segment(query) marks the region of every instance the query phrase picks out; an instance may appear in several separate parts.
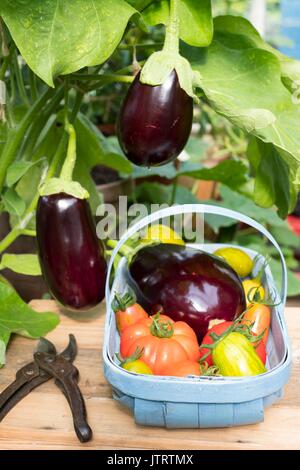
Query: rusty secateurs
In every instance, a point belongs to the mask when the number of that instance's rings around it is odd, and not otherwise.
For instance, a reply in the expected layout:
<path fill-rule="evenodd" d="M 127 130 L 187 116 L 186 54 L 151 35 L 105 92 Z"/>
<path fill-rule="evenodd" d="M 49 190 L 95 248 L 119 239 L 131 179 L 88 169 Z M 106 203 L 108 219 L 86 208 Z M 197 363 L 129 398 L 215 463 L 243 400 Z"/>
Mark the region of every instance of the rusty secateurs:
<path fill-rule="evenodd" d="M 20 369 L 16 374 L 16 378 L 0 395 L 0 422 L 12 408 L 34 389 L 54 377 L 55 383 L 65 396 L 71 409 L 76 435 L 81 442 L 86 442 L 92 439 L 92 431 L 87 421 L 87 415 L 84 400 L 78 385 L 79 375 L 78 369 L 72 364 L 77 354 L 77 345 L 75 337 L 69 334 L 69 343 L 65 350 L 58 355 L 55 346 L 47 339 L 41 338 L 38 345 L 37 350 L 34 354 L 34 360 Z"/>

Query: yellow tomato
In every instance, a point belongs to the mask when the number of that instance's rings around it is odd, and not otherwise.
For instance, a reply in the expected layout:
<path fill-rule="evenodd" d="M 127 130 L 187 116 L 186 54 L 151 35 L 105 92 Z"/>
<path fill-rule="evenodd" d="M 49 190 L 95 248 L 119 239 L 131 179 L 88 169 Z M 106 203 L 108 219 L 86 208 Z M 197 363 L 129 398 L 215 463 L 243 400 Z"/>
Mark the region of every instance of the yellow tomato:
<path fill-rule="evenodd" d="M 240 249 L 232 247 L 225 247 L 219 249 L 214 252 L 215 255 L 223 258 L 236 272 L 240 277 L 247 277 L 252 272 L 254 265 L 253 261 L 248 254 Z"/>
<path fill-rule="evenodd" d="M 157 241 L 163 243 L 182 245 L 186 245 L 182 239 L 174 230 L 167 226 L 160 224 L 155 225 L 151 225 L 147 227 L 146 233 L 142 240 L 142 241 L 146 242 Z"/>
<path fill-rule="evenodd" d="M 258 293 L 261 299 L 262 297 L 262 300 L 265 296 L 265 291 L 259 280 L 254 278 L 255 279 L 248 279 L 243 281 L 243 286 L 245 294 L 246 299 L 247 307 L 252 303 L 253 303 L 253 298 L 256 293 Z M 250 301 L 249 299 L 250 296 Z"/>
<path fill-rule="evenodd" d="M 140 374 L 151 375 L 153 375 L 153 373 L 151 369 L 146 363 L 141 360 L 138 359 L 130 362 L 127 362 L 121 367 L 128 371 Z"/>

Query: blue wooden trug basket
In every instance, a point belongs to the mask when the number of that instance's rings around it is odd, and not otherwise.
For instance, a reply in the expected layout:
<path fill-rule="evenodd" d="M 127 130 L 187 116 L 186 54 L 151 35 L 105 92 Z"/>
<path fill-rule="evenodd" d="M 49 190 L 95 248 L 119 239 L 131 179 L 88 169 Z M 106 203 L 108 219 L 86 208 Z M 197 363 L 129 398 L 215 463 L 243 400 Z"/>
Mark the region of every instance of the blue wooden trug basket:
<path fill-rule="evenodd" d="M 190 204 L 163 209 L 141 220 L 124 234 L 112 254 L 109 265 L 106 289 L 106 299 L 107 311 L 103 352 L 105 376 L 112 387 L 114 398 L 132 410 L 137 424 L 173 428 L 197 428 L 224 427 L 255 423 L 263 421 L 265 408 L 282 396 L 284 385 L 288 382 L 291 366 L 291 351 L 284 316 L 284 308 L 286 299 L 287 277 L 285 261 L 279 246 L 273 237 L 261 224 L 238 212 L 210 205 Z M 130 281 L 127 266 L 127 261 L 124 257 L 119 264 L 111 291 L 109 279 L 112 270 L 114 258 L 123 244 L 135 233 L 153 222 L 169 216 L 183 213 L 215 214 L 231 218 L 245 223 L 261 232 L 277 249 L 282 265 L 282 280 L 281 293 L 277 291 L 270 269 L 267 267 L 264 283 L 265 288 L 276 292 L 277 300 L 281 300 L 280 305 L 273 307 L 271 326 L 267 347 L 268 359 L 267 365 L 268 371 L 261 375 L 253 377 L 191 377 L 183 378 L 141 375 L 128 372 L 118 366 L 114 358 L 115 352 L 119 350 L 119 336 L 116 328 L 114 312 L 110 309 L 114 291 L 123 292 Z M 200 247 L 211 253 L 221 245 L 207 244 Z M 243 248 L 253 258 L 257 253 Z"/>

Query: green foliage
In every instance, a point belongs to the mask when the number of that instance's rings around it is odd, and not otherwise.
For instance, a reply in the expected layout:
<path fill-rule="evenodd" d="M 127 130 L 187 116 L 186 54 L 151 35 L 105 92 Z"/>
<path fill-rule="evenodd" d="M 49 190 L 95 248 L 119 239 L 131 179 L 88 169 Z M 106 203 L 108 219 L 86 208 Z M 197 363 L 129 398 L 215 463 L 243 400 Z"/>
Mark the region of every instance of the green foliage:
<path fill-rule="evenodd" d="M 0 264 L 0 269 L 7 268 L 17 273 L 26 275 L 39 276 L 41 275 L 41 270 L 39 262 L 37 255 L 31 254 L 11 254 L 5 253 L 2 257 Z"/>
<path fill-rule="evenodd" d="M 300 79 L 300 62 L 291 58 L 284 56 L 281 52 L 274 48 L 264 41 L 250 22 L 244 18 L 240 17 L 224 16 L 215 17 L 214 26 L 216 35 L 229 35 L 231 39 L 231 43 L 235 42 L 235 47 L 240 48 L 247 47 L 251 48 L 256 47 L 270 52 L 278 58 L 280 65 L 283 82 L 291 89 L 292 83 Z"/>
<path fill-rule="evenodd" d="M 10 287 L 0 281 L 0 297 L 1 301 L 0 312 L 0 349 L 1 353 L 0 362 L 2 365 L 5 363 L 4 354 L 7 342 L 11 333 L 14 333 L 31 338 L 38 338 L 45 335 L 59 324 L 59 316 L 50 312 L 38 313 L 29 307 L 25 302 L 21 300 L 17 293 Z"/>
<path fill-rule="evenodd" d="M 284 227 L 288 227 L 287 222 L 284 221 L 279 217 L 274 209 L 265 209 L 258 206 L 250 199 L 244 196 L 240 195 L 228 188 L 222 185 L 220 192 L 222 199 L 222 203 L 216 202 L 219 204 L 242 213 L 256 220 L 264 225 L 268 225 L 280 228 Z"/>
<path fill-rule="evenodd" d="M 292 168 L 299 167 L 300 158 L 298 129 L 300 122 L 300 109 L 292 100 L 292 96 L 282 83 L 280 65 L 277 58 L 271 53 L 258 48 L 237 49 L 234 42 L 229 35 L 224 34 L 214 40 L 211 46 L 204 50 L 185 47 L 185 56 L 189 58 L 193 66 L 201 75 L 202 87 L 211 105 L 216 111 L 247 132 L 255 135 L 262 140 L 275 145 L 282 156 Z"/>
<path fill-rule="evenodd" d="M 180 32 L 180 37 L 183 41 L 192 46 L 203 47 L 208 46 L 211 42 L 213 34 L 213 26 L 211 6 L 211 0 L 202 0 L 200 3 L 199 0 L 180 0 L 179 2 Z M 159 24 L 167 24 L 169 16 L 169 0 L 161 0 L 156 2 L 152 2 L 150 6 L 144 10 L 142 15 L 145 23 L 151 26 Z"/>
<path fill-rule="evenodd" d="M 280 245 L 284 254 L 288 268 L 288 296 L 295 296 L 300 294 L 300 281 L 292 270 L 297 267 L 291 248 L 300 250 L 300 238 L 293 233 L 289 227 L 288 223 L 282 220 L 273 209 L 264 209 L 257 206 L 254 202 L 249 199 L 237 194 L 224 186 L 221 189 L 222 202 L 216 204 L 236 210 L 256 220 L 268 228 Z M 281 282 L 282 270 L 281 265 L 277 251 L 262 237 L 254 230 L 248 231 L 234 231 L 232 242 L 249 248 L 264 255 L 269 255 L 270 259 L 270 267 L 278 288 L 280 288 Z M 219 217 L 211 219 L 209 215 L 205 219 L 216 231 L 225 226 L 235 225 L 236 221 Z"/>
<path fill-rule="evenodd" d="M 26 206 L 24 201 L 17 193 L 13 188 L 9 188 L 3 193 L 2 197 L 2 201 L 5 209 L 9 214 L 14 215 L 20 218 L 24 212 Z"/>
<path fill-rule="evenodd" d="M 173 23 L 175 34 L 171 27 L 169 0 L 1 0 L 0 14 L 6 26 L 4 37 L 11 51 L 12 60 L 3 61 L 1 56 L 0 72 L 7 89 L 6 123 L 0 122 L 0 169 L 1 209 L 9 213 L 12 228 L 11 241 L 15 240 L 21 228 L 34 229 L 34 216 L 38 188 L 46 177 L 56 184 L 66 152 L 67 138 L 65 131 L 66 115 L 74 125 L 76 133 L 77 157 L 71 189 L 88 191 L 93 214 L 102 199 L 90 174 L 95 165 L 103 165 L 114 170 L 123 178 L 146 179 L 134 190 L 133 199 L 147 204 L 198 203 L 194 192 L 178 184 L 178 177 L 188 176 L 197 180 L 194 188 L 203 180 L 221 183 L 221 200 L 208 202 L 231 208 L 246 214 L 267 226 L 282 246 L 289 269 L 289 295 L 300 294 L 300 283 L 291 270 L 297 267 L 293 251 L 299 248 L 299 237 L 295 236 L 284 219 L 295 205 L 300 185 L 300 111 L 296 86 L 300 77 L 300 62 L 286 57 L 263 40 L 253 26 L 244 18 L 233 16 L 220 16 L 212 20 L 211 0 L 178 0 L 178 14 Z M 146 63 L 141 74 L 141 81 L 154 86 L 164 81 L 172 70 L 176 69 L 180 85 L 190 95 L 201 99 L 200 107 L 195 107 L 194 122 L 201 125 L 198 134 L 191 137 L 183 153 L 190 160 L 151 169 L 134 167 L 124 156 L 115 136 L 106 138 L 94 123 L 113 124 L 127 86 L 132 80 L 132 63 L 135 56 Z M 0 363 L 4 363 L 5 352 L 11 333 L 20 333 L 33 337 L 45 334 L 57 325 L 58 319 L 54 314 L 37 314 L 28 307 L 11 287 L 4 284 L 0 278 Z M 237 232 L 236 221 L 208 215 L 206 221 L 213 229 L 215 237 L 231 239 L 235 243 L 256 248 L 272 257 L 271 266 L 278 283 L 280 276 L 279 260 L 274 250 L 262 237 L 252 232 Z M 6 254 L 2 255 L 0 269 L 8 268 L 21 274 L 40 275 L 40 266 L 36 255 Z M 202 164 L 208 153 L 216 165 L 208 168 Z M 164 185 L 147 178 L 162 177 L 173 184 Z M 63 103 L 63 80 L 69 90 Z M 178 52 L 179 36 L 182 41 L 181 56 Z M 67 189 L 57 184 L 51 191 Z M 234 2 L 242 12 L 241 2 Z"/>
<path fill-rule="evenodd" d="M 64 75 L 78 70 L 83 67 L 101 64 L 107 60 L 120 42 L 128 21 L 136 11 L 126 2 L 122 0 L 55 0 L 51 1 L 35 0 L 28 2 L 21 0 L 1 0 L 0 13 L 8 27 L 13 38 L 22 55 L 32 70 L 50 86 L 53 86 L 53 80 L 59 75 Z"/>
<path fill-rule="evenodd" d="M 127 0 L 127 4 L 128 3 L 134 7 L 137 10 L 141 11 L 146 8 L 149 4 L 154 3 L 155 3 L 155 0 Z"/>
<path fill-rule="evenodd" d="M 6 178 L 6 184 L 8 187 L 12 187 L 14 185 L 26 174 L 28 170 L 32 168 L 33 166 L 41 163 L 42 159 L 33 162 L 31 161 L 19 161 L 15 162 L 8 168 Z"/>
<path fill-rule="evenodd" d="M 254 202 L 262 207 L 268 208 L 276 205 L 279 209 L 279 214 L 282 218 L 286 217 L 291 207 L 291 192 L 290 171 L 288 165 L 282 158 L 274 146 L 255 139 L 253 139 L 250 144 L 248 150 L 248 157 L 256 172 L 254 191 Z"/>
<path fill-rule="evenodd" d="M 213 168 L 201 168 L 197 170 L 181 172 L 181 174 L 195 178 L 201 180 L 213 181 L 217 181 L 233 189 L 239 190 L 240 186 L 241 186 L 249 180 L 248 173 L 248 166 L 243 160 L 235 159 L 229 159 L 221 162 Z"/>
<path fill-rule="evenodd" d="M 77 138 L 78 157 L 80 161 L 82 158 L 88 164 L 90 169 L 97 164 L 101 164 L 109 167 L 126 174 L 130 174 L 132 171 L 132 164 L 121 154 L 111 151 L 110 143 L 106 141 L 106 140 L 97 127 L 90 122 L 83 114 L 80 113 L 75 123 L 75 127 Z"/>

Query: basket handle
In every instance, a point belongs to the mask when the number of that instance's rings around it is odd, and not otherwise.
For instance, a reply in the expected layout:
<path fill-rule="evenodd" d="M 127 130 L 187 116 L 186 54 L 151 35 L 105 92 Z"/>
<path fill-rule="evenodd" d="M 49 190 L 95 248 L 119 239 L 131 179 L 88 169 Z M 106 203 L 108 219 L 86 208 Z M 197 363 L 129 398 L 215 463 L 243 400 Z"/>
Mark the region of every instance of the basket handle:
<path fill-rule="evenodd" d="M 123 235 L 112 252 L 108 268 L 106 284 L 106 302 L 110 302 L 110 293 L 109 280 L 115 258 L 119 250 L 130 237 L 148 225 L 165 217 L 175 215 L 188 213 L 211 214 L 219 215 L 237 220 L 246 224 L 260 231 L 273 245 L 276 249 L 280 257 L 282 269 L 281 297 L 282 305 L 285 305 L 287 290 L 287 270 L 285 260 L 281 250 L 278 244 L 272 235 L 264 226 L 247 216 L 236 211 L 217 206 L 204 204 L 183 204 L 159 210 L 145 217 L 129 228 Z"/>

